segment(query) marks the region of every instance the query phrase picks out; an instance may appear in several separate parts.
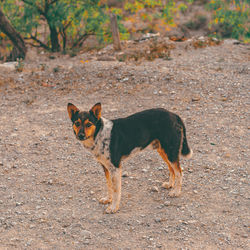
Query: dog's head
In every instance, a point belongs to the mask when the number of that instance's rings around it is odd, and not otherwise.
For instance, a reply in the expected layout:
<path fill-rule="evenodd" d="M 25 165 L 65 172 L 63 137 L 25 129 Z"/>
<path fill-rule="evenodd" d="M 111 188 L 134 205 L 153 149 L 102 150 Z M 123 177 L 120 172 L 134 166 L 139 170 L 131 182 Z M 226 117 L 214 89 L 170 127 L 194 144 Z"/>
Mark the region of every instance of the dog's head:
<path fill-rule="evenodd" d="M 73 130 L 76 136 L 76 138 L 80 140 L 80 141 L 84 141 L 88 139 L 94 138 L 95 133 L 99 122 L 101 117 L 101 103 L 96 104 L 87 112 L 84 111 L 82 112 L 74 105 L 70 103 L 69 102 L 67 108 L 69 116 L 73 124 Z"/>

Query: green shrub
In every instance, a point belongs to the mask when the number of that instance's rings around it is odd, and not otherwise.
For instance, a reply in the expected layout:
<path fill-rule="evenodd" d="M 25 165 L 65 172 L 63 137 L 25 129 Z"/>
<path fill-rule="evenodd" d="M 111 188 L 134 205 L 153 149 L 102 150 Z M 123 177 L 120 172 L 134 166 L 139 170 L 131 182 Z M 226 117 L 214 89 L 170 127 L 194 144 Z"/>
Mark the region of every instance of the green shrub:
<path fill-rule="evenodd" d="M 210 21 L 210 26 L 211 30 L 217 37 L 222 38 L 233 38 L 238 39 L 245 40 L 250 38 L 249 15 L 250 15 L 249 0 L 235 0 L 231 1 L 225 0 L 211 0 L 208 5 L 209 10 L 213 11 L 213 17 L 211 23 Z"/>
<path fill-rule="evenodd" d="M 207 17 L 203 15 L 198 15 L 197 17 L 191 20 L 186 23 L 185 24 L 186 27 L 192 30 L 197 30 L 204 27 L 207 23 Z"/>

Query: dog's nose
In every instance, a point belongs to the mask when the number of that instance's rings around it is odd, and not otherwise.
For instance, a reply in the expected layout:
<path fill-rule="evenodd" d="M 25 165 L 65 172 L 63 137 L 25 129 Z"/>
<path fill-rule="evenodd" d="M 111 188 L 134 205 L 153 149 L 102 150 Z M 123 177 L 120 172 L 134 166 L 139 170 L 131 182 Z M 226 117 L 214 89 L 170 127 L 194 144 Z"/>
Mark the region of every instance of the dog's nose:
<path fill-rule="evenodd" d="M 85 138 L 84 134 L 79 134 L 78 136 L 79 140 L 84 140 Z"/>

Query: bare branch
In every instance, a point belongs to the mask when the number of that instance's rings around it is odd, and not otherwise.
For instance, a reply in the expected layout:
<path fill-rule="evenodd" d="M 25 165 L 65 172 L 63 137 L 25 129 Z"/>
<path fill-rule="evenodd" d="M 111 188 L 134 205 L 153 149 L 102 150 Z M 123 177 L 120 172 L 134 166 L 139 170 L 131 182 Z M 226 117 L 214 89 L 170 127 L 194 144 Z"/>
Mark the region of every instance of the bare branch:
<path fill-rule="evenodd" d="M 42 47 L 46 49 L 47 50 L 51 50 L 51 48 L 42 42 L 34 36 L 32 35 L 30 35 L 30 38 L 37 42 L 38 44 L 39 42 L 40 47 Z"/>
<path fill-rule="evenodd" d="M 80 36 L 78 40 L 74 42 L 74 45 L 73 43 L 72 48 L 74 48 L 81 44 L 86 40 L 89 35 L 93 35 L 95 33 L 84 33 L 84 34 Z"/>

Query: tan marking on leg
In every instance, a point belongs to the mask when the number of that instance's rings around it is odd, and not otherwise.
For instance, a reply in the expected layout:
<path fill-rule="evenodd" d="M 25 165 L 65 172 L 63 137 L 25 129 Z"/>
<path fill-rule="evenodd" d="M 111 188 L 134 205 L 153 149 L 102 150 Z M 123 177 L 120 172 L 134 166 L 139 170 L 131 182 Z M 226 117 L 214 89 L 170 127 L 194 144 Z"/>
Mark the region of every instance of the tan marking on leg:
<path fill-rule="evenodd" d="M 121 166 L 118 168 L 117 168 L 113 171 L 112 172 L 112 181 L 113 193 L 113 197 L 112 202 L 106 210 L 106 213 L 115 213 L 119 208 L 120 201 L 121 197 L 121 175 L 122 171 Z"/>
<path fill-rule="evenodd" d="M 182 180 L 182 170 L 180 166 L 179 160 L 178 158 L 177 162 L 173 163 L 172 164 L 174 171 L 176 180 L 173 190 L 170 191 L 169 195 L 172 197 L 176 197 L 180 195 L 181 194 Z"/>
<path fill-rule="evenodd" d="M 163 149 L 160 146 L 157 150 L 160 155 L 165 162 L 167 163 L 169 170 L 169 182 L 165 182 L 162 184 L 162 188 L 163 187 L 168 189 L 174 186 L 175 180 L 175 173 L 169 160 L 168 159 L 167 155 Z"/>
<path fill-rule="evenodd" d="M 103 204 L 111 203 L 112 201 L 113 190 L 112 185 L 112 181 L 111 179 L 109 170 L 104 166 L 103 167 L 106 179 L 106 180 L 107 185 L 108 193 L 107 197 L 102 198 L 98 201 Z"/>

